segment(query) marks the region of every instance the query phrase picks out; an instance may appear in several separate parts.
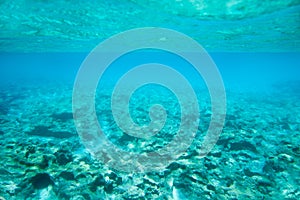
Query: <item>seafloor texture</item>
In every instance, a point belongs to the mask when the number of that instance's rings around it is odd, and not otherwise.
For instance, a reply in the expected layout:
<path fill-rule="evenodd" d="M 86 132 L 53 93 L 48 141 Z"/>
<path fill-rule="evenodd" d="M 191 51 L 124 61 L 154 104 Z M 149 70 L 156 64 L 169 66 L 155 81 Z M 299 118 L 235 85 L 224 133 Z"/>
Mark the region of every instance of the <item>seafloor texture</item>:
<path fill-rule="evenodd" d="M 72 85 L 59 84 L 38 85 L 7 85 L 0 88 L 0 152 L 1 156 L 0 177 L 0 198 L 13 199 L 182 199 L 300 199 L 300 108 L 299 83 L 276 84 L 274 91 L 268 94 L 242 93 L 227 92 L 228 107 L 226 123 L 222 135 L 213 150 L 204 159 L 199 159 L 197 152 L 198 144 L 196 140 L 186 154 L 163 171 L 144 174 L 128 174 L 109 169 L 89 155 L 81 143 L 75 129 L 71 112 L 72 94 Z M 209 120 L 210 113 L 205 101 L 201 112 L 204 125 Z M 137 144 L 129 137 L 124 136 L 120 145 Z"/>

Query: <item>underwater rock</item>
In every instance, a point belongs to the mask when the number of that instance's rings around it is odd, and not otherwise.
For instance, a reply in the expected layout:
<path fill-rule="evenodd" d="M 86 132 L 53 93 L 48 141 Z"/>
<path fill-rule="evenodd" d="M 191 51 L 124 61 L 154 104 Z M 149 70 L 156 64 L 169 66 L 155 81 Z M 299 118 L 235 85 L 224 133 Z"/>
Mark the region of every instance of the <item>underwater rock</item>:
<path fill-rule="evenodd" d="M 251 170 L 247 168 L 245 169 L 244 170 L 244 174 L 249 177 L 255 176 L 256 175 L 260 175 L 258 173 L 251 171 L 249 171 Z"/>
<path fill-rule="evenodd" d="M 245 141 L 242 141 L 238 142 L 230 143 L 230 150 L 237 151 L 244 150 L 248 150 L 253 152 L 257 152 L 257 150 L 255 146 L 249 142 Z"/>
<path fill-rule="evenodd" d="M 90 190 L 93 192 L 95 192 L 97 189 L 97 187 L 104 186 L 106 181 L 105 180 L 104 178 L 100 173 L 95 179 L 89 186 Z"/>
<path fill-rule="evenodd" d="M 271 188 L 273 184 L 272 183 L 271 181 L 264 177 L 260 176 L 256 176 L 251 180 L 253 180 L 257 183 L 255 184 L 257 189 L 260 193 L 261 193 L 265 195 L 269 195 L 272 190 Z"/>
<path fill-rule="evenodd" d="M 186 169 L 186 166 L 181 164 L 177 162 L 174 162 L 172 163 L 166 168 L 172 171 L 174 171 L 178 169 Z"/>
<path fill-rule="evenodd" d="M 286 162 L 291 163 L 295 162 L 294 161 L 294 158 L 291 156 L 287 154 L 281 154 L 278 156 L 278 160 L 279 159 Z"/>
<path fill-rule="evenodd" d="M 215 193 L 216 189 L 213 185 L 208 184 L 210 185 L 207 185 L 207 189 L 210 190 L 214 191 Z"/>
<path fill-rule="evenodd" d="M 135 141 L 136 138 L 132 136 L 125 133 L 124 132 L 122 136 L 119 140 L 120 144 L 125 145 L 134 141 Z"/>
<path fill-rule="evenodd" d="M 9 122 L 7 119 L 1 119 L 0 117 L 0 124 L 3 124 Z"/>
<path fill-rule="evenodd" d="M 232 138 L 220 138 L 217 142 L 216 144 L 220 146 L 227 147 L 228 147 L 228 146 L 230 142 L 230 140 L 234 139 Z"/>
<path fill-rule="evenodd" d="M 49 163 L 53 161 L 53 155 L 42 153 L 37 150 L 37 148 L 30 146 L 26 149 L 25 154 L 25 156 L 20 156 L 18 160 L 19 160 L 19 163 L 28 167 L 34 166 L 40 168 L 38 169 L 43 169 L 47 168 L 50 164 Z"/>
<path fill-rule="evenodd" d="M 75 136 L 75 134 L 70 133 L 72 132 L 62 131 L 53 131 L 49 130 L 49 127 L 45 126 L 36 126 L 32 131 L 28 132 L 27 133 L 27 134 L 35 136 L 48 137 L 63 138 L 67 138 Z"/>
<path fill-rule="evenodd" d="M 26 150 L 25 157 L 26 158 L 28 158 L 29 155 L 35 153 L 36 151 L 35 147 L 33 146 L 28 146 Z"/>
<path fill-rule="evenodd" d="M 263 171 L 267 172 L 268 173 L 276 173 L 283 172 L 285 169 L 284 165 L 281 165 L 278 161 L 277 159 L 273 159 L 275 160 L 270 160 L 266 161 L 266 163 L 264 167 L 263 166 Z"/>
<path fill-rule="evenodd" d="M 8 170 L 4 168 L 0 168 L 0 177 L 3 178 L 10 177 L 14 175 L 8 171 Z"/>
<path fill-rule="evenodd" d="M 84 194 L 80 195 L 73 196 L 70 198 L 69 196 L 69 199 L 76 200 L 91 200 L 91 197 L 87 194 Z"/>
<path fill-rule="evenodd" d="M 300 156 L 300 147 L 296 147 L 292 149 L 292 151 L 295 155 Z"/>
<path fill-rule="evenodd" d="M 104 189 L 105 192 L 111 194 L 113 191 L 114 187 L 112 182 L 109 182 L 105 184 Z"/>
<path fill-rule="evenodd" d="M 118 176 L 113 172 L 109 173 L 108 173 L 103 176 L 104 175 L 99 174 L 95 179 L 89 186 L 90 191 L 94 192 L 96 191 L 98 187 L 103 187 L 103 189 L 106 193 L 111 194 L 116 186 L 123 184 L 122 183 L 122 178 Z"/>
<path fill-rule="evenodd" d="M 220 151 L 213 151 L 215 152 L 211 152 L 208 154 L 216 158 L 220 158 L 222 156 L 222 152 Z"/>
<path fill-rule="evenodd" d="M 44 155 L 42 156 L 42 160 L 38 165 L 41 169 L 45 169 L 45 168 L 49 167 L 49 162 L 52 158 L 46 155 Z"/>
<path fill-rule="evenodd" d="M 100 173 L 94 181 L 93 184 L 97 185 L 98 186 L 103 186 L 105 184 L 105 180 L 103 176 L 102 176 Z"/>
<path fill-rule="evenodd" d="M 64 150 L 58 150 L 58 151 L 54 153 L 54 154 L 56 158 L 57 163 L 60 165 L 65 165 L 70 162 L 73 161 L 73 156 L 71 152 Z"/>
<path fill-rule="evenodd" d="M 42 189 L 48 187 L 50 185 L 54 185 L 54 181 L 53 181 L 51 176 L 49 174 L 45 173 L 39 173 L 37 174 L 33 177 L 31 178 L 31 182 L 34 188 L 37 189 Z"/>
<path fill-rule="evenodd" d="M 205 168 L 206 166 L 207 170 L 212 170 L 217 168 L 218 166 L 215 164 L 210 162 L 206 162 L 208 163 L 205 163 Z"/>
<path fill-rule="evenodd" d="M 263 169 L 265 165 L 265 160 L 263 159 L 259 160 L 255 160 L 250 163 L 249 162 L 248 168 L 247 166 L 244 170 L 245 175 L 249 176 L 250 177 L 256 175 L 262 175 L 264 174 Z"/>

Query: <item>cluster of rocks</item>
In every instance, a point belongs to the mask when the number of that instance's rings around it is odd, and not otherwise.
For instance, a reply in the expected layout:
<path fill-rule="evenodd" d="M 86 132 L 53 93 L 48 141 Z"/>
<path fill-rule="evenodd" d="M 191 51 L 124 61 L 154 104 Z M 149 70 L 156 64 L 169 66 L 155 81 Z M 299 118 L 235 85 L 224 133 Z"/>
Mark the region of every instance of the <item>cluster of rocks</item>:
<path fill-rule="evenodd" d="M 66 107 L 70 102 L 71 90 L 65 88 L 64 96 L 54 96 L 48 93 L 30 92 L 23 91 L 26 97 L 5 99 L 1 96 L 1 101 L 6 101 L 10 108 L 1 108 L 0 117 L 0 154 L 1 158 L 0 177 L 0 199 L 106 199 L 231 199 L 296 199 L 300 199 L 300 191 L 299 187 L 300 179 L 300 140 L 300 106 L 297 99 L 285 97 L 281 99 L 270 96 L 247 96 L 233 93 L 228 96 L 228 109 L 226 122 L 223 132 L 213 150 L 203 159 L 197 152 L 202 142 L 194 142 L 188 151 L 163 171 L 136 174 L 120 172 L 109 168 L 93 158 L 89 154 L 81 143 L 72 121 L 71 109 Z M 50 98 L 55 106 L 54 113 L 52 105 L 38 103 Z M 210 113 L 203 112 L 203 123 L 210 118 Z M 133 140 L 126 138 L 125 145 Z M 18 104 L 12 103 L 18 100 Z M 195 138 L 201 139 L 200 135 Z M 33 120 L 28 120 L 29 116 Z"/>

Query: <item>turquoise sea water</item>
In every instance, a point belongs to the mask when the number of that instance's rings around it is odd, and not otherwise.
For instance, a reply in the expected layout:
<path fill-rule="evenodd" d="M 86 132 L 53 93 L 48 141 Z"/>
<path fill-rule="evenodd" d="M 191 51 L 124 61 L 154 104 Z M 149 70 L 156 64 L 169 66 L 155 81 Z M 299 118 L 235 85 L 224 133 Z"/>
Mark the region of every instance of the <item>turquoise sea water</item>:
<path fill-rule="evenodd" d="M 185 199 L 300 199 L 300 194 L 300 13 L 300 2 L 296 0 L 280 1 L 221 0 L 201 1 L 150 0 L 78 1 L 23 1 L 0 1 L 0 153 L 1 157 L 0 174 L 0 199 Z M 120 129 L 114 120 L 111 109 L 111 94 L 115 83 L 129 70 L 137 65 L 154 62 L 167 65 L 177 70 L 188 79 L 194 90 L 198 99 L 200 118 L 199 126 L 192 143 L 185 153 L 161 170 L 142 173 L 119 171 L 95 158 L 83 143 L 74 123 L 72 105 L 72 92 L 77 73 L 86 56 L 102 41 L 113 35 L 129 29 L 141 27 L 163 27 L 179 31 L 193 38 L 203 46 L 216 64 L 223 80 L 226 94 L 226 116 L 223 129 L 216 144 L 208 155 L 203 157 L 198 153 L 212 117 L 211 101 L 205 82 L 189 63 L 173 54 L 160 52 L 138 52 L 126 55 L 116 60 L 105 73 L 97 88 L 95 102 L 95 108 L 99 123 L 107 137 L 116 147 L 129 152 L 142 153 L 156 150 L 171 142 L 180 126 L 181 106 L 176 96 L 168 89 L 154 84 L 140 88 L 134 92 L 129 103 L 130 116 L 137 125 L 148 125 L 151 121 L 148 111 L 152 104 L 162 104 L 166 110 L 167 118 L 163 128 L 153 137 L 149 139 L 132 137 Z M 91 111 L 87 107 L 86 114 Z"/>

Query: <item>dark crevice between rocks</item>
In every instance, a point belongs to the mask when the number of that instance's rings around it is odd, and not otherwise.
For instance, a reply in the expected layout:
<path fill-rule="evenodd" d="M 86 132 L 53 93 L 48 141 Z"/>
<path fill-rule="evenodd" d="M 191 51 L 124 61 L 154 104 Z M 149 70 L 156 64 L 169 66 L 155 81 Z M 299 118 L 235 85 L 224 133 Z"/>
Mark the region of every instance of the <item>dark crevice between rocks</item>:
<path fill-rule="evenodd" d="M 217 142 L 217 145 L 222 146 L 225 148 L 227 148 L 230 143 L 230 140 L 234 139 L 232 138 L 223 138 L 225 139 L 220 138 Z"/>
<path fill-rule="evenodd" d="M 31 145 L 27 147 L 25 154 L 25 158 L 28 158 L 30 154 L 34 154 L 36 151 L 36 147 Z"/>
<path fill-rule="evenodd" d="M 216 192 L 216 188 L 212 185 L 211 184 L 207 185 L 207 189 L 212 191 L 215 192 Z"/>
<path fill-rule="evenodd" d="M 69 138 L 75 136 L 77 136 L 76 135 L 70 132 L 66 131 L 53 131 L 49 130 L 49 127 L 45 126 L 37 126 L 31 131 L 26 133 L 29 135 L 45 137 L 49 137 L 60 138 L 60 139 L 65 138 Z"/>
<path fill-rule="evenodd" d="M 103 187 L 103 189 L 106 193 L 111 194 L 116 186 L 123 184 L 122 183 L 122 178 L 117 176 L 115 173 L 109 173 L 111 174 L 106 174 L 107 177 L 109 177 L 109 181 L 106 181 L 103 175 L 99 174 L 95 179 L 94 181 L 89 184 L 89 188 L 91 192 L 95 192 L 96 191 L 98 187 Z"/>
<path fill-rule="evenodd" d="M 26 160 L 29 159 L 25 157 L 26 159 L 19 160 L 19 164 L 24 165 L 28 167 L 35 166 L 41 168 L 39 169 L 44 169 L 48 167 L 49 167 L 50 163 L 49 165 L 49 161 L 52 159 L 48 157 L 50 156 L 44 155 L 43 154 L 42 159 L 40 162 L 35 162 Z"/>
<path fill-rule="evenodd" d="M 50 185 L 54 185 L 54 183 L 53 179 L 49 174 L 45 173 L 39 173 L 37 174 L 31 178 L 30 183 L 31 181 L 32 186 L 36 189 L 42 189 L 48 187 Z"/>
<path fill-rule="evenodd" d="M 61 172 L 59 176 L 65 179 L 66 180 L 75 180 L 75 177 L 73 173 L 72 172 L 64 171 L 62 172 Z"/>
<path fill-rule="evenodd" d="M 95 179 L 89 186 L 89 189 L 93 192 L 94 192 L 98 189 L 96 188 L 99 187 L 104 186 L 106 181 L 105 180 L 104 178 L 100 173 Z"/>
<path fill-rule="evenodd" d="M 245 141 L 242 141 L 238 142 L 230 143 L 230 150 L 234 151 L 247 150 L 254 152 L 254 153 L 258 151 L 257 150 L 255 146 L 249 142 Z"/>

